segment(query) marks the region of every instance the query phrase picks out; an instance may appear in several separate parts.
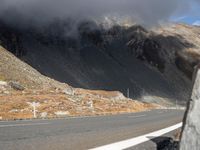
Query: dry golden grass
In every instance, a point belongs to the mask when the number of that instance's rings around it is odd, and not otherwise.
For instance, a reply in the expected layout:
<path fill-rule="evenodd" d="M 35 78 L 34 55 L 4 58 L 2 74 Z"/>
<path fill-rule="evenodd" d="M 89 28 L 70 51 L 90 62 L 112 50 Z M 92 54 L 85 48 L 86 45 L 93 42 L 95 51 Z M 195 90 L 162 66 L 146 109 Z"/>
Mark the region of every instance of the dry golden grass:
<path fill-rule="evenodd" d="M 6 80 L 5 76 L 4 76 L 0 74 L 0 81 L 5 81 Z"/>
<path fill-rule="evenodd" d="M 120 96 L 118 95 L 121 94 L 120 92 L 116 91 L 111 91 L 97 90 L 90 90 L 80 89 L 76 89 L 75 92 L 77 94 L 81 94 L 79 95 L 83 94 L 92 95 L 101 96 L 107 98 Z"/>
<path fill-rule="evenodd" d="M 68 116 L 82 116 L 101 115 L 125 113 L 142 111 L 155 108 L 158 106 L 151 104 L 143 103 L 128 99 L 117 100 L 110 98 L 106 98 L 108 97 L 117 96 L 113 93 L 120 93 L 118 92 L 94 91 L 84 90 L 84 94 L 78 92 L 74 95 L 66 95 L 61 92 L 51 91 L 52 92 L 45 91 L 41 91 L 33 92 L 29 91 L 23 92 L 19 92 L 13 91 L 9 94 L 0 96 L 0 117 L 3 119 L 20 119 L 31 118 L 33 117 L 32 108 L 29 103 L 32 102 L 36 102 L 40 104 L 37 109 L 38 111 L 37 113 L 39 118 L 41 113 L 45 112 L 48 114 L 47 117 L 59 117 L 54 113 L 59 111 L 64 112 L 68 112 Z M 93 104 L 93 108 L 91 108 L 91 103 Z"/>

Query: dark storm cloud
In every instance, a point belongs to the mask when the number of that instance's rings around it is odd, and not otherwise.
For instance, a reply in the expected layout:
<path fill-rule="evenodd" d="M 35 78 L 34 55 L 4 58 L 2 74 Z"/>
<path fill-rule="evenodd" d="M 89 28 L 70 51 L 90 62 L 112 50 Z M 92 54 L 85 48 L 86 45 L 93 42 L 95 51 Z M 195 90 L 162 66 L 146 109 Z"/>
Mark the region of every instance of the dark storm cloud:
<path fill-rule="evenodd" d="M 77 20 L 85 19 L 87 18 L 96 20 L 100 20 L 106 16 L 112 16 L 118 19 L 129 17 L 138 23 L 144 23 L 142 24 L 152 25 L 156 24 L 161 21 L 165 21 L 169 19 L 170 16 L 177 12 L 185 11 L 186 12 L 189 8 L 190 0 L 0 0 L 1 3 L 0 8 L 0 17 L 5 20 L 9 22 L 22 23 L 45 23 L 51 21 L 56 18 L 64 19 L 69 18 L 73 18 Z M 195 1 L 200 1 L 200 0 L 192 0 Z"/>

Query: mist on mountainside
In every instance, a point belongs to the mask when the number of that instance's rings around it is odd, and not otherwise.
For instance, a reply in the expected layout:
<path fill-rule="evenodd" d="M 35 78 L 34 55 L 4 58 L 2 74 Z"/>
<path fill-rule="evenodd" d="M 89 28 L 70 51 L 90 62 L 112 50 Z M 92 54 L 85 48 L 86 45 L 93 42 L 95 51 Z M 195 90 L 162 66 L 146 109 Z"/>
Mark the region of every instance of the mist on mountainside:
<path fill-rule="evenodd" d="M 153 26 L 163 22 L 167 22 L 173 14 L 174 15 L 182 16 L 186 13 L 191 11 L 191 1 L 185 0 L 170 0 L 166 1 L 154 0 L 123 0 L 125 1 L 117 0 L 84 0 L 84 2 L 81 0 L 72 1 L 74 0 L 62 0 L 58 1 L 50 0 L 42 0 L 44 1 L 36 0 L 1 0 L 0 11 L 0 18 L 6 22 L 15 26 L 22 26 L 24 27 L 32 25 L 39 25 L 39 26 L 50 23 L 56 18 L 63 20 L 70 19 L 77 23 L 78 22 L 87 19 L 99 22 L 104 22 L 108 23 L 110 22 L 119 23 L 123 23 L 127 22 L 140 24 L 148 26 Z M 192 0 L 192 2 L 198 2 L 198 0 Z"/>
<path fill-rule="evenodd" d="M 4 133 L 0 140 L 0 147 L 22 149 L 31 144 L 33 149 L 67 149 L 79 149 L 83 148 L 87 149 L 107 143 L 129 138 L 135 144 L 133 137 L 142 135 L 146 132 L 156 131 L 147 135 L 162 132 L 164 136 L 148 137 L 142 136 L 145 141 L 149 139 L 153 142 L 147 142 L 135 146 L 123 141 L 100 147 L 101 148 L 122 145 L 122 148 L 145 147 L 159 149 L 178 149 L 180 137 L 181 139 L 180 148 L 199 147 L 198 119 L 199 113 L 198 109 L 200 77 L 200 63 L 200 17 L 199 13 L 200 5 L 200 0 L 66 0 L 0 0 L 0 124 L 2 120 L 0 127 Z M 23 119 L 31 119 L 25 125 L 20 123 Z M 185 108 L 186 112 L 183 121 L 182 119 Z M 177 129 L 182 126 L 183 133 Z M 8 120 L 14 120 L 8 125 Z M 38 126 L 36 133 L 34 126 Z M 22 125 L 24 130 L 19 130 Z M 174 137 L 170 138 L 175 131 Z M 65 121 L 68 125 L 66 128 Z"/>
<path fill-rule="evenodd" d="M 79 24 L 76 37 L 67 36 L 63 31 L 66 27 L 70 28 L 69 22 L 56 21 L 47 28 L 37 29 L 39 28 L 17 29 L 2 23 L 0 27 L 1 34 L 0 38 L 2 45 L 28 64 L 35 68 L 44 75 L 78 88 L 112 90 L 120 91 L 127 96 L 128 89 L 130 98 L 139 99 L 149 102 L 156 102 L 165 104 L 169 101 L 174 102 L 176 99 L 181 100 L 180 103 L 184 103 L 189 94 L 191 86 L 191 78 L 194 66 L 199 59 L 191 56 L 184 50 L 191 49 L 195 49 L 199 42 L 193 45 L 189 38 L 190 34 L 196 37 L 196 29 L 187 29 L 187 26 L 178 25 L 174 27 L 166 28 L 164 33 L 158 33 L 164 29 L 159 29 L 155 32 L 149 31 L 140 26 L 125 27 L 115 26 L 109 29 L 105 29 L 91 21 L 86 21 Z M 186 29 L 191 33 L 188 35 L 181 32 Z"/>

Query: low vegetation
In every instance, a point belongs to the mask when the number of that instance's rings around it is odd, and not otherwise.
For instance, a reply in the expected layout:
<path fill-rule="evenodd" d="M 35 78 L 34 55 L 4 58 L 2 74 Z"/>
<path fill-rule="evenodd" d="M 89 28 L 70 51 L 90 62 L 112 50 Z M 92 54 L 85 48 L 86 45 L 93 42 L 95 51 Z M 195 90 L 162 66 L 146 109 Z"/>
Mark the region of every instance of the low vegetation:
<path fill-rule="evenodd" d="M 66 94 L 61 91 L 40 91 L 26 90 L 22 92 L 20 91 L 12 91 L 8 94 L 0 94 L 0 118 L 5 120 L 6 119 L 22 119 L 33 118 L 33 108 L 31 105 L 32 102 L 38 103 L 37 110 L 37 117 L 40 118 L 64 117 L 77 116 L 88 116 L 101 115 L 105 115 L 134 112 L 143 111 L 155 108 L 159 106 L 152 104 L 142 103 L 134 100 L 125 98 L 120 92 L 96 91 L 91 91 L 80 89 L 76 89 L 73 95 Z"/>

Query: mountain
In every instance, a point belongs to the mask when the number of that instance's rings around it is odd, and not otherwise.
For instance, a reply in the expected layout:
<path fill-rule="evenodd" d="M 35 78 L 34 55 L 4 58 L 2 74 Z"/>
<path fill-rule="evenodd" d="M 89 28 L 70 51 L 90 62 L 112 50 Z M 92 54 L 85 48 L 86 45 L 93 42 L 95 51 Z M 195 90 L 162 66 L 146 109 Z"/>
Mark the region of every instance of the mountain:
<path fill-rule="evenodd" d="M 181 24 L 172 24 L 167 27 L 158 27 L 148 30 L 139 25 L 135 25 L 130 27 L 116 26 L 106 29 L 92 21 L 86 21 L 82 22 L 76 26 L 76 30 L 73 29 L 73 25 L 69 22 L 56 20 L 50 24 L 40 27 L 18 27 L 1 22 L 0 25 L 0 37 L 1 45 L 42 74 L 58 81 L 66 83 L 74 87 L 97 90 L 102 90 L 121 91 L 124 95 L 128 95 L 132 98 L 148 102 L 152 102 L 162 104 L 175 103 L 175 100 L 178 100 L 180 104 L 184 104 L 188 98 L 191 88 L 191 80 L 193 69 L 200 59 L 200 28 Z"/>
<path fill-rule="evenodd" d="M 33 109 L 32 104 L 35 103 L 37 104 L 37 118 L 44 118 L 78 116 L 85 116 L 100 115 L 113 114 L 143 111 L 155 108 L 160 107 L 160 106 L 153 104 L 144 103 L 131 99 L 127 98 L 121 93 L 117 91 L 89 90 L 71 87 L 65 83 L 61 83 L 43 75 L 29 65 L 25 63 L 19 59 L 7 50 L 0 46 L 0 111 L 0 120 L 15 119 L 22 119 L 33 118 Z"/>
<path fill-rule="evenodd" d="M 59 82 L 42 75 L 36 70 L 29 65 L 25 63 L 20 60 L 15 56 L 7 50 L 0 46 L 0 80 L 4 81 L 17 81 L 28 88 L 29 89 L 52 89 L 59 88 L 64 89 L 70 86 L 66 85 L 68 84 L 63 84 Z"/>

